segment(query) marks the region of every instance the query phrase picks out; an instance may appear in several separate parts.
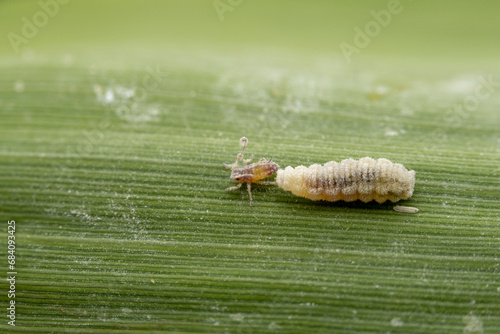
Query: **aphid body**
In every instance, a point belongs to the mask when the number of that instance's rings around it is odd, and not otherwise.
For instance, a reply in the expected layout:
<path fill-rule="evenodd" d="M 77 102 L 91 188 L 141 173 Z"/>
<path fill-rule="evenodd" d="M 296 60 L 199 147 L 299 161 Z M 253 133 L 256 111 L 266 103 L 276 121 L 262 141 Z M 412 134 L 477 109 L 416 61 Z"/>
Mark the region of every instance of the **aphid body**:
<path fill-rule="evenodd" d="M 347 159 L 339 163 L 332 161 L 323 165 L 315 164 L 308 167 L 300 166 L 295 168 L 289 167 L 277 171 L 276 183 L 279 187 L 296 195 L 313 200 L 338 201 L 342 200 L 347 202 L 359 200 L 365 203 L 374 200 L 381 204 L 388 200 L 394 202 L 409 198 L 413 192 L 415 181 L 415 171 L 409 171 L 402 165 L 382 158 L 377 160 L 367 157 L 359 160 Z"/>
<path fill-rule="evenodd" d="M 245 148 L 248 143 L 248 139 L 243 136 L 240 140 L 240 144 L 243 148 L 241 153 L 238 154 L 236 162 L 232 164 L 224 164 L 225 167 L 232 169 L 230 178 L 239 182 L 237 186 L 227 188 L 226 190 L 235 190 L 240 188 L 243 183 L 247 183 L 247 188 L 250 200 L 250 206 L 254 205 L 251 192 L 251 183 L 270 184 L 274 184 L 274 182 L 266 181 L 260 181 L 274 174 L 278 171 L 279 167 L 277 164 L 264 158 L 260 159 L 259 162 L 248 165 L 246 164 L 253 159 L 243 159 L 243 153 Z M 241 168 L 238 161 L 243 160 L 243 165 Z"/>

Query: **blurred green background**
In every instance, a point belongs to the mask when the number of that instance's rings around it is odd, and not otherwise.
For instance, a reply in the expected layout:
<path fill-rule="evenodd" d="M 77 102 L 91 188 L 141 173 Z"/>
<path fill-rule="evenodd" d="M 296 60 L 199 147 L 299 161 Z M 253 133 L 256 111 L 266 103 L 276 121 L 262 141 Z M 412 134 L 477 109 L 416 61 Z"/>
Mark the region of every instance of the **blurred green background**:
<path fill-rule="evenodd" d="M 71 1 L 61 5 L 57 13 L 23 49 L 41 53 L 66 52 L 99 52 L 104 48 L 103 58 L 112 53 L 123 53 L 127 50 L 138 50 L 158 56 L 165 51 L 187 51 L 199 54 L 202 49 L 232 54 L 265 49 L 285 53 L 293 58 L 299 55 L 323 55 L 334 57 L 341 57 L 339 45 L 343 42 L 353 43 L 355 25 L 364 28 L 366 23 L 372 20 L 371 12 L 387 9 L 389 1 L 267 1 L 261 0 L 225 2 L 230 9 L 225 10 L 215 1 L 115 1 Z M 431 59 L 449 63 L 461 63 L 470 68 L 470 61 L 477 65 L 485 61 L 496 61 L 500 53 L 500 47 L 497 38 L 500 28 L 498 17 L 498 3 L 494 1 L 420 1 L 400 0 L 399 5 L 401 12 L 392 16 L 389 26 L 383 27 L 379 36 L 356 58 L 385 57 L 410 60 L 419 62 Z M 13 50 L 5 36 L 8 32 L 21 33 L 23 16 L 32 21 L 33 15 L 41 8 L 36 1 L 15 1 L 3 0 L 0 4 L 0 27 L 4 36 L 1 40 L 0 51 L 3 56 L 11 56 Z M 215 7 L 222 8 L 223 22 Z M 122 48 L 113 50 L 117 45 Z"/>

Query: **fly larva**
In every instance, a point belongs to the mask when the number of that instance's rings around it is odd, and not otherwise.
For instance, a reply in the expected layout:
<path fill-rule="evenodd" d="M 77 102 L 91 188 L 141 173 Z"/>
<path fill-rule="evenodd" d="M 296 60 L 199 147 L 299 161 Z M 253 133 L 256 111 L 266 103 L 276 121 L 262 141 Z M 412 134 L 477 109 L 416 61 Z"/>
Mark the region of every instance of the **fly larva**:
<path fill-rule="evenodd" d="M 393 207 L 393 210 L 398 212 L 409 213 L 416 213 L 420 210 L 419 209 L 414 207 L 402 206 L 397 205 Z"/>
<path fill-rule="evenodd" d="M 342 200 L 348 202 L 358 200 L 366 203 L 373 200 L 382 203 L 388 200 L 394 202 L 411 197 L 414 188 L 415 178 L 415 171 L 409 171 L 402 165 L 383 158 L 376 160 L 366 157 L 359 160 L 347 159 L 339 163 L 332 161 L 322 165 L 314 164 L 309 167 L 301 166 L 295 168 L 289 167 L 277 171 L 276 183 L 279 187 L 296 195 L 313 200 L 337 201 Z"/>
<path fill-rule="evenodd" d="M 261 180 L 274 174 L 278 171 L 279 167 L 278 165 L 270 160 L 266 160 L 265 158 L 260 159 L 259 162 L 248 165 L 246 164 L 252 161 L 253 156 L 249 159 L 243 159 L 243 152 L 248 143 L 248 139 L 245 137 L 240 138 L 240 144 L 242 147 L 242 151 L 237 156 L 236 162 L 232 164 L 223 164 L 227 168 L 231 168 L 231 173 L 230 178 L 239 182 L 237 186 L 230 187 L 225 190 L 229 191 L 239 189 L 243 183 L 247 182 L 247 188 L 250 200 L 250 206 L 254 205 L 251 192 L 251 183 L 270 184 L 275 184 L 274 182 L 268 181 L 261 181 Z M 243 162 L 243 168 L 239 164 L 241 159 Z"/>

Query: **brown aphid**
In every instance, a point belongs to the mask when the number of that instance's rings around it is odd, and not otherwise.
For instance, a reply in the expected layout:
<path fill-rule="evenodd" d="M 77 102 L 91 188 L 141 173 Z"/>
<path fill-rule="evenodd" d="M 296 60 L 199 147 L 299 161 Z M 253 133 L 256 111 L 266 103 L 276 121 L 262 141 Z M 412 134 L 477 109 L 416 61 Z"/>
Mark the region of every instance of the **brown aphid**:
<path fill-rule="evenodd" d="M 225 190 L 229 191 L 239 189 L 243 183 L 247 183 L 247 188 L 250 200 L 250 206 L 254 205 L 251 192 L 251 183 L 267 184 L 275 184 L 275 182 L 269 181 L 260 181 L 274 174 L 278 171 L 279 167 L 278 165 L 270 160 L 266 160 L 265 158 L 260 159 L 259 162 L 247 165 L 247 163 L 251 162 L 252 158 L 248 159 L 243 159 L 243 152 L 248 143 L 248 139 L 245 137 L 240 138 L 240 145 L 243 147 L 241 153 L 238 154 L 236 162 L 232 164 L 223 164 L 227 168 L 231 168 L 232 170 L 230 178 L 239 182 L 237 186 L 230 187 Z M 243 166 L 240 168 L 239 161 L 243 161 Z"/>
<path fill-rule="evenodd" d="M 287 167 L 277 172 L 276 184 L 281 188 L 296 195 L 313 200 L 338 201 L 342 200 L 347 202 L 359 200 L 365 203 L 374 200 L 381 204 L 388 200 L 394 202 L 412 197 L 415 181 L 415 171 L 409 171 L 402 165 L 382 158 L 377 160 L 367 157 L 359 160 L 347 159 L 339 163 L 332 161 L 323 165 L 315 164 L 308 167 L 300 166 L 295 168 Z"/>

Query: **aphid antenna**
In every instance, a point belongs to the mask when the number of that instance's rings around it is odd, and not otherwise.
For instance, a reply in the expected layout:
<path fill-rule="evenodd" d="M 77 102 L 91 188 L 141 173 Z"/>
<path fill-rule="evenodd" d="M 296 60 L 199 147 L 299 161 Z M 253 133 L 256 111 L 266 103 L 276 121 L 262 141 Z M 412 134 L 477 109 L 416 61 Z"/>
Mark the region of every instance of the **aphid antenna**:
<path fill-rule="evenodd" d="M 238 154 L 235 163 L 231 164 L 224 164 L 224 167 L 233 169 L 238 168 L 238 164 L 240 160 L 243 160 L 244 167 L 246 164 L 252 161 L 253 157 L 253 154 L 250 159 L 243 159 L 244 157 L 244 151 L 246 147 L 248 144 L 248 140 L 246 137 L 242 137 L 240 140 L 240 146 L 242 146 L 242 150 L 241 153 Z"/>

